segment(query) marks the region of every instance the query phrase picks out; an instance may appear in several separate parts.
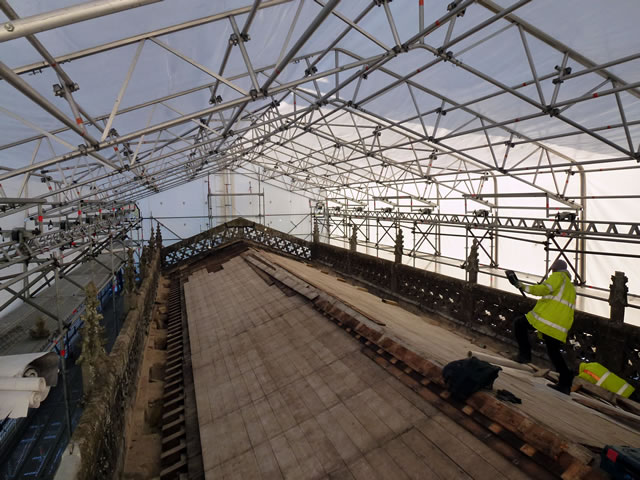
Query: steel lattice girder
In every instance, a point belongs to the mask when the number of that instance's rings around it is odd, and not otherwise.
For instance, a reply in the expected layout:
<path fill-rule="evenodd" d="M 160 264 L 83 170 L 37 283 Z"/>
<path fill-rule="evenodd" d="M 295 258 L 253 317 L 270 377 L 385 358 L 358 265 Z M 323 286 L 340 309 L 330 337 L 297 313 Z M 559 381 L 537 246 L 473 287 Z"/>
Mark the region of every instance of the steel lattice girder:
<path fill-rule="evenodd" d="M 630 243 L 640 243 L 640 223 L 603 221 L 584 221 L 574 218 L 565 220 L 557 217 L 547 218 L 506 217 L 486 216 L 475 214 L 452 214 L 424 213 L 342 210 L 338 212 L 331 212 L 330 217 L 353 219 L 371 219 L 395 222 L 399 221 L 424 225 L 443 225 L 467 228 L 494 229 L 500 229 L 513 232 L 517 231 L 544 234 L 553 234 L 560 237 L 569 236 L 574 238 L 585 237 L 592 239 L 608 239 L 627 238 Z"/>

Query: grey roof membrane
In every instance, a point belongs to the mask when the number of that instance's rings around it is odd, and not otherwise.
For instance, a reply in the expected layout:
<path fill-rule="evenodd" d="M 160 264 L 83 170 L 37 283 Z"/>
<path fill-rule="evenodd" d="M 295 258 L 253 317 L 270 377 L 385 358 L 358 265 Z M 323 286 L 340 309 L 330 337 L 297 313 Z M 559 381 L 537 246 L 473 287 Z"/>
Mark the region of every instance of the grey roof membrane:
<path fill-rule="evenodd" d="M 0 318 L 0 354 L 9 355 L 43 351 L 52 344 L 50 338 L 44 339 L 33 339 L 29 332 L 39 318 L 44 318 L 46 327 L 53 334 L 57 329 L 57 324 L 55 320 L 28 304 L 23 303 L 14 310 Z M 65 276 L 70 278 L 76 283 L 86 286 L 93 280 L 100 291 L 108 282 L 112 273 L 99 263 L 111 266 L 111 254 L 102 254 L 97 257 L 97 262 L 93 260 L 82 264 Z M 61 278 L 59 285 L 59 311 L 64 321 L 74 321 L 82 315 L 85 296 L 83 291 L 65 278 Z M 56 316 L 56 289 L 53 281 L 51 285 L 30 300 Z M 114 257 L 114 270 L 118 270 L 124 262 L 116 253 Z"/>

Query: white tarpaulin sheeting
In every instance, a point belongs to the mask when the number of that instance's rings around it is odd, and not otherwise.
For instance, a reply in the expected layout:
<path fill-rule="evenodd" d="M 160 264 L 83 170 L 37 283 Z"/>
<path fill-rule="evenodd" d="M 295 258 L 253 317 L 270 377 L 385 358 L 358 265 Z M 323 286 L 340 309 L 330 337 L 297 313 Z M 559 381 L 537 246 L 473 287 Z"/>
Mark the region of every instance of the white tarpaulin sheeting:
<path fill-rule="evenodd" d="M 42 353 L 15 355 L 0 357 L 0 418 L 17 418 L 27 416 L 28 408 L 38 408 L 46 398 L 51 387 L 57 385 L 58 371 L 58 355 L 52 352 Z"/>
<path fill-rule="evenodd" d="M 628 0 L 605 4 L 597 0 L 475 1 L 451 17 L 464 2 L 403 0 L 373 2 L 369 0 L 342 0 L 316 28 L 311 28 L 327 1 L 264 1 L 257 11 L 242 46 L 229 44 L 234 22 L 242 31 L 254 1 L 165 1 L 39 33 L 35 35 L 54 57 L 61 56 L 63 70 L 80 88 L 72 94 L 78 105 L 98 122 L 97 128 L 84 119 L 88 134 L 99 140 L 119 94 L 124 91 L 111 126 L 120 138 L 131 133 L 129 141 L 105 144 L 97 153 L 125 171 L 114 172 L 94 157 L 77 155 L 82 138 L 68 129 L 42 139 L 36 137 L 64 126 L 6 82 L 0 82 L 0 145 L 35 137 L 0 151 L 0 165 L 8 171 L 55 158 L 62 161 L 43 169 L 51 180 L 29 177 L 29 195 L 53 195 L 57 188 L 66 191 L 53 197 L 73 205 L 77 198 L 135 200 L 227 168 L 300 195 L 301 203 L 326 199 L 379 208 L 373 197 L 438 198 L 438 212 L 459 213 L 489 206 L 494 216 L 544 217 L 575 208 L 582 220 L 640 221 L 636 207 L 640 175 L 637 162 L 640 140 L 640 38 L 635 24 L 640 16 L 640 3 Z M 52 68 L 37 68 L 42 59 L 24 37 L 0 43 L 0 59 L 52 104 L 71 117 L 69 102 L 53 94 L 52 85 L 61 82 Z M 637 256 L 637 243 L 603 242 L 595 239 L 586 241 L 588 283 L 605 288 L 614 270 L 627 271 L 631 291 L 640 291 L 640 280 L 631 273 L 640 266 L 636 258 L 597 255 L 598 251 Z M 503 238 L 500 266 L 544 274 L 544 246 Z M 22 18 L 80 2 L 31 0 L 11 3 Z M 7 196 L 18 196 L 26 175 L 16 175 L 2 181 Z M 479 193 L 519 195 L 480 203 L 462 198 Z M 460 240 L 449 238 L 444 248 L 459 259 L 465 255 Z M 202 183 L 196 183 L 185 202 L 202 206 Z M 210 20 L 171 33 L 157 30 L 206 17 Z M 294 61 L 276 71 L 276 65 L 295 47 Z M 429 29 L 424 39 L 416 38 L 422 24 Z M 206 225 L 186 220 L 195 232 Z M 149 207 L 158 216 L 160 206 L 152 201 Z M 274 75 L 265 96 L 262 86 Z M 167 121 L 175 123 L 163 130 L 158 126 Z M 179 122 L 187 113 L 195 118 Z M 544 192 L 549 198 L 530 196 Z"/>

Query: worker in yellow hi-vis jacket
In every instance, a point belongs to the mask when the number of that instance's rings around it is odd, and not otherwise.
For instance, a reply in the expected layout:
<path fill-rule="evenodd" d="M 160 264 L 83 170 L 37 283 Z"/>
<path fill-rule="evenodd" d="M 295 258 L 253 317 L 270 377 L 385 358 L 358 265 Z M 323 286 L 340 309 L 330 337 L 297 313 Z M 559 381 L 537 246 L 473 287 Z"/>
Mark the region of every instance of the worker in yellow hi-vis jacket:
<path fill-rule="evenodd" d="M 635 389 L 625 380 L 611 372 L 601 364 L 594 362 L 588 363 L 584 362 L 579 365 L 579 377 L 605 389 L 624 397 L 629 398 Z"/>
<path fill-rule="evenodd" d="M 515 317 L 513 324 L 514 334 L 519 346 L 517 361 L 528 364 L 531 360 L 531 346 L 529 340 L 528 333 L 535 330 L 545 342 L 549 358 L 560 376 L 559 383 L 550 387 L 569 395 L 574 374 L 567 366 L 561 351 L 573 322 L 575 306 L 576 292 L 567 268 L 567 264 L 562 260 L 557 260 L 551 265 L 552 274 L 540 283 L 535 285 L 526 285 L 518 282 L 517 287 L 530 294 L 541 297 L 537 302 L 533 310 L 524 315 L 520 314 Z"/>

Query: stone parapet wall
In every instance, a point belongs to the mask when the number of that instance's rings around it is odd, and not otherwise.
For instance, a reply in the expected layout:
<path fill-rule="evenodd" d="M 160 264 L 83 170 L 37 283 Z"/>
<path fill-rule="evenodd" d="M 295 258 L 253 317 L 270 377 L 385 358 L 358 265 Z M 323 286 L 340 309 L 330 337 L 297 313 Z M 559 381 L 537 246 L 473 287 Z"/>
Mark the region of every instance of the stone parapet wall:
<path fill-rule="evenodd" d="M 535 299 L 408 266 L 319 242 L 316 229 L 315 241 L 308 242 L 240 218 L 164 248 L 162 252 L 164 268 L 170 270 L 178 267 L 188 261 L 196 261 L 208 255 L 212 250 L 233 242 L 246 242 L 305 260 L 311 259 L 327 265 L 339 272 L 352 277 L 385 294 L 410 303 L 421 309 L 438 314 L 473 331 L 489 336 L 510 344 L 515 345 L 511 329 L 512 319 L 516 312 L 525 313 L 534 307 Z M 574 324 L 569 336 L 568 353 L 574 363 L 581 361 L 598 361 L 640 388 L 640 327 L 612 321 L 606 318 L 577 310 Z M 538 341 L 533 350 L 540 356 L 544 351 L 544 344 Z"/>
<path fill-rule="evenodd" d="M 404 265 L 327 244 L 318 243 L 311 246 L 312 259 L 327 265 L 337 271 L 350 276 L 400 300 L 406 301 L 425 311 L 436 313 L 466 328 L 510 344 L 515 345 L 511 329 L 513 316 L 519 312 L 524 313 L 532 309 L 535 304 L 535 298 L 526 298 L 516 294 Z M 574 323 L 569 336 L 568 353 L 574 364 L 581 361 L 598 361 L 639 388 L 640 384 L 640 328 L 629 324 L 614 323 L 607 318 L 576 310 Z M 537 342 L 533 349 L 540 355 L 544 352 L 544 342 Z"/>
<path fill-rule="evenodd" d="M 160 252 L 156 249 L 147 268 L 145 277 L 136 294 L 129 299 L 130 308 L 118 337 L 99 374 L 100 381 L 95 385 L 78 425 L 74 431 L 71 442 L 64 453 L 56 477 L 62 479 L 92 480 L 116 478 L 122 463 L 127 412 L 134 402 L 142 355 L 156 296 L 160 273 Z"/>

